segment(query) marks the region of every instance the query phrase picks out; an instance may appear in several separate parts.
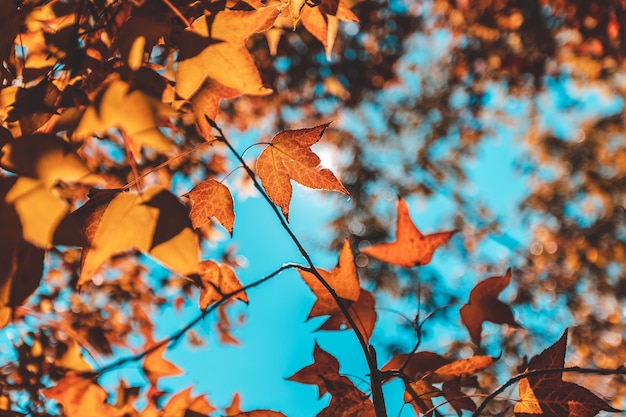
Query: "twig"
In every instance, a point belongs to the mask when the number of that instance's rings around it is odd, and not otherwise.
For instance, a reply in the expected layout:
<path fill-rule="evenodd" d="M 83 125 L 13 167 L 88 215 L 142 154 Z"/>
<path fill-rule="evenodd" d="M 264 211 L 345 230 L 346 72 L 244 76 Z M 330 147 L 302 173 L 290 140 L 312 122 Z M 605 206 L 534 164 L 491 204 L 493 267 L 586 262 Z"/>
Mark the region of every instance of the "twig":
<path fill-rule="evenodd" d="M 190 27 L 192 25 L 191 24 L 188 19 L 184 16 L 180 10 L 176 7 L 168 0 L 162 0 L 181 20 L 186 26 L 186 27 Z"/>
<path fill-rule="evenodd" d="M 120 359 L 99 369 L 94 375 L 101 375 L 130 362 L 137 362 L 162 346 L 178 341 L 188 331 L 196 325 L 207 315 L 215 310 L 235 295 L 257 286 L 276 276 L 280 273 L 288 269 L 297 268 L 301 265 L 290 263 L 283 265 L 275 271 L 264 277 L 227 294 L 223 295 L 221 299 L 212 304 L 181 328 L 170 336 L 153 345 L 149 348 L 137 354 Z M 92 376 L 95 373 L 86 373 Z"/>

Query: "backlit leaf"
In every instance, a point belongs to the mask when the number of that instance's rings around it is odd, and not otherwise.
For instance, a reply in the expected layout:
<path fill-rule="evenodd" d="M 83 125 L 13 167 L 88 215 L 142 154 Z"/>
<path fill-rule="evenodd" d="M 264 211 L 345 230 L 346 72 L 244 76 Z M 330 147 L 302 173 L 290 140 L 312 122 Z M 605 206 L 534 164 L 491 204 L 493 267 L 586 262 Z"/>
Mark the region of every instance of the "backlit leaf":
<path fill-rule="evenodd" d="M 612 407 L 587 389 L 574 383 L 562 381 L 562 372 L 533 375 L 521 380 L 518 386 L 519 392 L 519 400 L 515 406 L 514 410 L 516 417 L 593 417 L 601 411 L 618 412 L 622 411 Z M 528 366 L 527 371 L 546 369 L 558 369 L 564 367 L 567 342 L 567 329 L 557 342 L 545 350 L 539 355 L 532 358 Z"/>
<path fill-rule="evenodd" d="M 83 250 L 82 265 L 78 286 L 88 282 L 110 256 L 133 248 L 147 253 L 175 272 L 185 275 L 197 273 L 199 269 L 199 246 L 185 207 L 173 194 L 159 186 L 152 186 L 140 194 L 130 192 L 122 193 L 115 190 L 107 190 L 96 192 L 86 204 L 74 212 L 73 216 L 81 222 L 91 246 Z"/>
<path fill-rule="evenodd" d="M 504 303 L 497 298 L 500 293 L 511 282 L 511 269 L 508 269 L 503 276 L 496 276 L 488 278 L 478 283 L 471 292 L 468 303 L 462 306 L 460 310 L 461 320 L 468 330 L 472 340 L 475 344 L 480 345 L 481 339 L 481 334 L 483 322 L 487 321 L 499 324 L 505 324 L 517 328 L 521 327 L 515 320 L 510 306 Z"/>
<path fill-rule="evenodd" d="M 146 377 L 151 384 L 156 386 L 159 378 L 180 375 L 184 372 L 172 363 L 163 358 L 167 346 L 164 344 L 153 351 L 145 357 L 142 368 Z"/>
<path fill-rule="evenodd" d="M 248 11 L 236 10 L 224 10 L 214 14 L 198 18 L 184 32 L 181 39 L 176 78 L 176 93 L 187 100 L 201 87 L 207 77 L 225 87 L 236 90 L 241 94 L 267 95 L 273 91 L 264 87 L 261 78 L 254 62 L 245 45 L 246 41 L 250 35 L 267 30 L 271 27 L 279 12 L 278 7 L 263 7 L 257 10 Z"/>
<path fill-rule="evenodd" d="M 0 182 L 0 235 L 3 239 L 15 241 L 27 241 L 40 248 L 45 249 L 55 245 L 84 246 L 87 242 L 80 230 L 78 222 L 69 216 L 70 206 L 66 202 L 50 192 L 48 188 L 40 181 L 24 177 L 17 177 L 7 178 L 1 177 Z"/>
<path fill-rule="evenodd" d="M 491 366 L 495 359 L 489 356 L 480 355 L 454 361 L 439 368 L 434 371 L 433 379 L 437 381 L 448 381 L 454 379 L 473 375 Z"/>
<path fill-rule="evenodd" d="M 73 138 L 83 138 L 93 134 L 106 132 L 109 128 L 118 128 L 123 131 L 135 158 L 139 160 L 141 153 L 141 147 L 146 146 L 162 153 L 172 150 L 172 142 L 166 138 L 159 128 L 159 115 L 167 116 L 175 114 L 172 109 L 153 97 L 137 89 L 133 89 L 131 85 L 121 80 L 114 80 L 107 85 L 94 103 L 86 108 L 73 134 Z"/>
<path fill-rule="evenodd" d="M 317 270 L 324 279 L 335 291 L 340 298 L 351 301 L 357 301 L 360 294 L 360 285 L 352 252 L 349 241 L 346 239 L 340 252 L 337 266 L 330 272 L 320 269 Z M 317 299 L 309 314 L 309 318 L 333 314 L 339 312 L 340 310 L 331 294 L 313 274 L 309 272 L 299 270 L 300 275 L 316 296 Z"/>
<path fill-rule="evenodd" d="M 443 395 L 443 393 L 429 382 L 424 380 L 418 380 L 420 381 L 415 381 L 405 386 L 404 401 L 412 405 L 418 415 L 422 414 L 428 416 L 432 416 L 433 403 L 431 399 Z"/>
<path fill-rule="evenodd" d="M 66 376 L 57 382 L 55 386 L 42 390 L 42 393 L 45 397 L 56 400 L 63 407 L 64 415 L 68 417 L 113 417 L 122 414 L 113 406 L 106 403 L 107 395 L 106 391 L 90 379 L 82 377 L 74 373 L 71 373 Z"/>
<path fill-rule="evenodd" d="M 320 140 L 329 123 L 313 127 L 296 130 L 288 130 L 278 133 L 272 140 L 269 146 L 263 150 L 257 161 L 257 171 L 265 190 L 273 202 L 280 207 L 285 217 L 288 218 L 289 208 L 292 192 L 291 180 L 310 188 L 332 190 L 348 194 L 346 189 L 330 170 L 320 167 L 320 158 L 309 148 Z"/>
<path fill-rule="evenodd" d="M 82 160 L 72 149 L 69 143 L 54 135 L 39 134 L 27 135 L 10 142 L 1 149 L 0 167 L 17 174 L 39 179 L 46 187 L 50 187 L 60 180 L 67 182 L 85 182 L 93 184 L 98 182 L 97 177 L 93 176 Z"/>
<path fill-rule="evenodd" d="M 422 266 L 428 264 L 431 260 L 436 249 L 440 246 L 447 242 L 455 231 L 448 231 L 427 235 L 423 235 L 417 228 L 411 220 L 407 203 L 403 199 L 399 199 L 397 207 L 396 238 L 395 242 L 377 244 L 363 250 L 361 252 L 385 262 L 404 267 L 410 268 L 416 266 Z"/>
<path fill-rule="evenodd" d="M 190 191 L 184 195 L 191 199 L 194 203 L 190 213 L 190 218 L 194 228 L 199 228 L 208 222 L 211 217 L 215 217 L 229 232 L 232 236 L 235 218 L 233 198 L 227 186 L 212 178 L 198 184 Z"/>
<path fill-rule="evenodd" d="M 205 260 L 200 263 L 200 276 L 203 287 L 201 291 L 199 303 L 201 309 L 203 310 L 213 303 L 222 299 L 224 295 L 240 290 L 242 286 L 231 267 L 225 264 L 218 264 L 210 260 Z M 234 297 L 240 300 L 247 303 L 249 299 L 243 290 Z"/>

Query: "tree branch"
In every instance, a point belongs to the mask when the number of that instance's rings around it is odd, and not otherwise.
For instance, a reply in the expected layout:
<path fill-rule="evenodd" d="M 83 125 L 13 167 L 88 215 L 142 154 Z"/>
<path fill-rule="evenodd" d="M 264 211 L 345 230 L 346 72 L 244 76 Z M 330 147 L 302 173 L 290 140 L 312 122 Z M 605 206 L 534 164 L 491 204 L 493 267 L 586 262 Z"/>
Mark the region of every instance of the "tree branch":
<path fill-rule="evenodd" d="M 135 355 L 125 357 L 118 360 L 101 368 L 97 372 L 85 373 L 90 376 L 98 376 L 121 366 L 127 363 L 141 360 L 149 354 L 161 347 L 177 341 L 188 331 L 196 325 L 207 315 L 215 310 L 221 305 L 236 295 L 247 290 L 255 287 L 263 283 L 276 276 L 287 269 L 298 268 L 302 266 L 292 263 L 288 263 L 283 265 L 275 271 L 268 275 L 260 279 L 222 296 L 222 298 L 212 304 L 181 328 L 170 336 L 153 345 L 149 348 Z"/>
<path fill-rule="evenodd" d="M 220 134 L 216 139 L 224 143 L 241 164 L 257 189 L 272 209 L 279 220 L 282 227 L 288 234 L 309 266 L 308 271 L 313 274 L 331 295 L 346 318 L 358 340 L 365 355 L 370 373 L 370 379 L 373 403 L 377 417 L 387 417 L 386 408 L 382 391 L 381 375 L 377 363 L 376 355 L 373 347 L 367 343 L 363 335 L 360 331 L 344 303 L 332 287 L 321 275 L 315 266 L 309 254 L 304 248 L 287 223 L 284 217 L 267 194 L 258 180 L 254 172 L 227 139 L 221 128 L 211 119 L 205 115 L 207 122 Z"/>

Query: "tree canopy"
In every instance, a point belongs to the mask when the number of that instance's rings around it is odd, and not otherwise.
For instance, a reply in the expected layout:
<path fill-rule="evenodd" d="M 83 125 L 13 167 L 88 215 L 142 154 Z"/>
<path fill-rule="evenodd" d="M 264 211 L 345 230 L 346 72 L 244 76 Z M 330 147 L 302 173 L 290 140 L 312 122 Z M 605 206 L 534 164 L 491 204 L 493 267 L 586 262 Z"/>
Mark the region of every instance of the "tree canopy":
<path fill-rule="evenodd" d="M 173 392 L 162 391 L 162 379 L 186 373 L 167 357 L 167 349 L 186 339 L 191 349 L 206 349 L 204 337 L 194 328 L 213 315 L 212 330 L 224 345 L 238 345 L 237 331 L 257 288 L 290 271 L 310 289 L 314 299 L 308 319 L 324 318 L 318 330 L 350 332 L 355 337 L 368 373 L 348 376 L 338 357 L 312 337 L 312 361 L 286 377 L 290 383 L 313 385 L 328 401 L 318 416 L 386 417 L 390 402 L 408 404 L 400 413 L 428 415 L 592 416 L 624 408 L 625 382 L 626 148 L 624 110 L 626 70 L 626 3 L 615 1 L 543 0 L 509 1 L 487 0 L 289 0 L 2 0 L 0 11 L 0 169 L 0 323 L 6 338 L 0 369 L 0 414 L 10 416 L 283 416 L 279 400 L 266 409 L 242 410 L 236 394 L 230 406 L 216 408 L 209 395 L 194 392 L 191 383 Z M 240 231 L 238 212 L 248 196 L 263 201 L 277 225 L 271 234 L 282 234 L 299 255 L 250 280 L 239 279 L 242 271 L 256 268 L 237 253 L 240 240 L 255 238 L 272 246 L 278 238 Z M 306 244 L 293 228 L 294 184 L 316 190 L 311 196 L 335 208 L 322 248 Z M 178 311 L 197 304 L 197 311 L 174 332 L 163 336 L 159 323 L 171 305 Z M 396 304 L 413 308 L 394 312 L 402 319 L 393 325 L 406 337 L 381 336 L 381 312 Z M 123 374 L 112 384 L 103 380 L 130 363 L 139 366 L 142 380 L 130 383 Z M 416 206 L 437 208 L 430 225 L 416 216 Z M 322 270 L 317 253 L 328 253 L 337 266 Z M 390 386 L 400 381 L 399 396 Z"/>

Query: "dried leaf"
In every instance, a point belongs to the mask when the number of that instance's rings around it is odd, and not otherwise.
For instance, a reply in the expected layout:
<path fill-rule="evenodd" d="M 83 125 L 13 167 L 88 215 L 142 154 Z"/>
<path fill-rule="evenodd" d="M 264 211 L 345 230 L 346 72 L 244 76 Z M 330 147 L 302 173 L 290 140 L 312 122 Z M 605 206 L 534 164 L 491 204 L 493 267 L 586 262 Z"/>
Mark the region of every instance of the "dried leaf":
<path fill-rule="evenodd" d="M 232 236 L 235 218 L 233 198 L 228 187 L 216 180 L 212 178 L 200 183 L 184 195 L 192 200 L 194 204 L 190 212 L 190 216 L 194 229 L 202 226 L 207 223 L 211 217 L 215 217 L 229 232 Z"/>
<path fill-rule="evenodd" d="M 411 383 L 405 386 L 404 401 L 412 405 L 418 415 L 423 414 L 427 416 L 431 416 L 434 405 L 433 406 L 432 398 L 444 395 L 438 388 L 434 387 L 431 383 L 424 380 L 419 380 Z"/>
<path fill-rule="evenodd" d="M 563 381 L 561 372 L 535 375 L 521 380 L 518 386 L 519 392 L 519 402 L 515 405 L 514 412 L 517 417 L 528 417 L 532 416 L 549 417 L 593 417 L 601 411 L 618 412 L 622 411 L 612 407 L 587 389 L 577 384 Z M 567 342 L 567 328 L 559 340 L 530 361 L 527 371 L 546 369 L 558 369 L 564 367 Z"/>
<path fill-rule="evenodd" d="M 410 380 L 419 380 L 424 374 L 432 372 L 451 362 L 449 359 L 435 353 L 427 351 L 422 351 L 414 353 L 410 356 L 408 364 L 404 369 L 404 373 Z M 384 365 L 381 371 L 385 372 L 386 371 L 399 370 L 403 365 L 409 356 L 408 354 L 398 354 L 391 359 L 388 363 Z"/>
<path fill-rule="evenodd" d="M 427 235 L 423 235 L 417 228 L 412 221 L 410 217 L 408 205 L 403 199 L 399 199 L 397 207 L 396 240 L 393 242 L 374 245 L 360 252 L 374 257 L 385 262 L 404 267 L 410 268 L 416 266 L 422 266 L 428 264 L 431 260 L 436 249 L 443 244 L 447 242 L 455 231 L 448 231 Z"/>
<path fill-rule="evenodd" d="M 340 252 L 337 266 L 330 272 L 320 269 L 317 270 L 324 279 L 335 291 L 340 298 L 351 301 L 358 300 L 360 293 L 360 285 L 352 252 L 349 241 L 346 239 Z M 317 299 L 310 312 L 308 318 L 334 314 L 340 311 L 339 307 L 330 293 L 317 278 L 314 274 L 305 271 L 299 270 L 300 275 L 316 296 Z"/>
<path fill-rule="evenodd" d="M 478 283 L 471 292 L 468 303 L 461 307 L 460 313 L 463 324 L 467 327 L 472 340 L 476 345 L 480 345 L 481 339 L 481 334 L 483 322 L 487 321 L 499 324 L 507 324 L 515 328 L 521 327 L 515 320 L 510 306 L 504 303 L 497 298 L 501 291 L 508 286 L 511 280 L 511 269 L 508 269 L 503 276 L 496 276 L 488 278 Z"/>
<path fill-rule="evenodd" d="M 330 170 L 320 167 L 320 158 L 309 148 L 320 140 L 329 123 L 313 127 L 296 130 L 288 130 L 278 133 L 272 140 L 269 146 L 263 150 L 257 161 L 257 171 L 265 190 L 273 202 L 281 208 L 284 216 L 288 218 L 289 208 L 292 192 L 291 179 L 309 188 L 339 191 L 347 195 L 347 191 Z"/>

